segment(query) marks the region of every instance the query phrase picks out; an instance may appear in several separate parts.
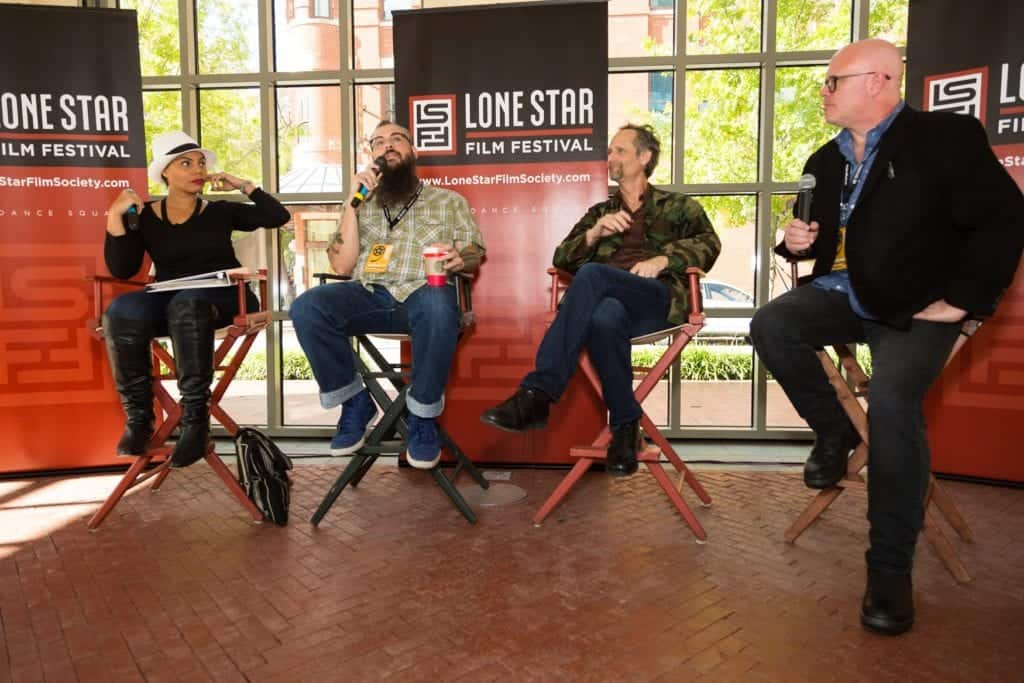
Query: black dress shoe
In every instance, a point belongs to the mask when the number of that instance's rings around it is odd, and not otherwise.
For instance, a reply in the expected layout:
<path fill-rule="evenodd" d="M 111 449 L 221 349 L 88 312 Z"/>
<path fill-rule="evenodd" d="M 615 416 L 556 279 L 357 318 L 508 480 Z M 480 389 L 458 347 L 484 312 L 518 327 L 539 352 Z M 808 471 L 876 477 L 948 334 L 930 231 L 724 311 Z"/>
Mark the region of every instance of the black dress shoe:
<path fill-rule="evenodd" d="M 638 462 L 637 457 L 638 451 L 641 446 L 641 438 L 638 426 L 638 421 L 633 421 L 621 425 L 612 429 L 612 439 L 607 451 L 606 462 L 606 469 L 610 476 L 623 477 L 633 475 L 638 469 Z"/>
<path fill-rule="evenodd" d="M 914 620 L 914 610 L 912 596 L 912 583 L 910 574 L 900 574 L 877 571 L 869 568 L 866 591 L 862 602 L 861 619 L 862 626 L 869 631 L 885 635 L 898 635 L 907 631 L 912 627 Z"/>
<path fill-rule="evenodd" d="M 850 452 L 860 443 L 860 437 L 848 421 L 842 430 L 817 435 L 809 457 L 804 466 L 804 482 L 809 488 L 822 489 L 833 486 L 841 480 L 846 472 Z"/>
<path fill-rule="evenodd" d="M 535 389 L 521 386 L 511 397 L 498 405 L 485 411 L 481 416 L 482 422 L 506 431 L 516 432 L 546 428 L 551 400 L 541 392 Z"/>

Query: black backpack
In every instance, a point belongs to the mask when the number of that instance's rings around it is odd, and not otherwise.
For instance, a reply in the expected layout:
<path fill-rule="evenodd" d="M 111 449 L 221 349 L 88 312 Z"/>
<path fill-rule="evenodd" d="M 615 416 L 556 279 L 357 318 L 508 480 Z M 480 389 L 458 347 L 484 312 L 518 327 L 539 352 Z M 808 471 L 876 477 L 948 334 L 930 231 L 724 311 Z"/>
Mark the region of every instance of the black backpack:
<path fill-rule="evenodd" d="M 268 436 L 255 429 L 242 427 L 235 436 L 235 444 L 239 482 L 247 495 L 261 512 L 266 519 L 278 525 L 287 525 L 291 483 L 287 471 L 292 469 L 292 462 L 276 445 Z"/>

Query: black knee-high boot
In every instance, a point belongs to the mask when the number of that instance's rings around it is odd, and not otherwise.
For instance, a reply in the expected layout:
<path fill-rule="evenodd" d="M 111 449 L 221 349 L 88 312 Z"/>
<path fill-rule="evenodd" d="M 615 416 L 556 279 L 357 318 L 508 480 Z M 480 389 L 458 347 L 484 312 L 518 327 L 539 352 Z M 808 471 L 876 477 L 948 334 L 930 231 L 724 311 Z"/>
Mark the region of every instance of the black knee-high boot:
<path fill-rule="evenodd" d="M 151 352 L 150 345 L 151 338 L 150 325 L 141 321 L 103 316 L 103 334 L 116 388 L 126 415 L 125 429 L 117 445 L 117 456 L 139 455 L 144 453 L 154 430 L 154 410 L 153 405 Z"/>
<path fill-rule="evenodd" d="M 214 310 L 211 304 L 193 299 L 173 300 L 168 309 L 168 326 L 172 341 L 182 409 L 181 428 L 179 437 L 171 456 L 171 466 L 177 468 L 189 466 L 205 456 L 209 442 L 209 411 L 208 404 L 213 373 Z"/>

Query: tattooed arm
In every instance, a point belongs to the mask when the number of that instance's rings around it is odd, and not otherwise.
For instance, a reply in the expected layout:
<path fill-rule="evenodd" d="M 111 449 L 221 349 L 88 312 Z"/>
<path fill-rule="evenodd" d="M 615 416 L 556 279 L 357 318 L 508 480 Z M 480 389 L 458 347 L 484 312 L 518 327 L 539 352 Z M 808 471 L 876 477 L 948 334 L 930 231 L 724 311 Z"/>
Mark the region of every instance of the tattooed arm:
<path fill-rule="evenodd" d="M 355 210 L 346 202 L 341 223 L 338 230 L 333 236 L 327 248 L 327 255 L 332 268 L 339 275 L 351 275 L 359 256 L 358 218 Z"/>

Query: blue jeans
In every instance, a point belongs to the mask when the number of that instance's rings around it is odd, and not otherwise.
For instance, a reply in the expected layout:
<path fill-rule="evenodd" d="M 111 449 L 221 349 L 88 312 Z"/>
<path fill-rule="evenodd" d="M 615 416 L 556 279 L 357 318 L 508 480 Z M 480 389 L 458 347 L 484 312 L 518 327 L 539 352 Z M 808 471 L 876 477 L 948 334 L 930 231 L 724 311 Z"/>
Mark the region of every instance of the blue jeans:
<path fill-rule="evenodd" d="M 231 324 L 234 316 L 238 314 L 238 298 L 236 286 L 228 286 L 153 293 L 142 291 L 134 291 L 123 294 L 112 300 L 105 313 L 111 318 L 145 322 L 151 327 L 151 334 L 155 337 L 168 335 L 167 322 L 167 310 L 172 301 L 195 299 L 207 302 L 216 308 L 215 328 L 225 327 Z M 251 312 L 259 309 L 259 301 L 253 292 L 247 289 L 247 311 Z"/>
<path fill-rule="evenodd" d="M 600 379 L 605 403 L 609 411 L 609 423 L 614 427 L 640 419 L 642 408 L 634 397 L 630 338 L 674 326 L 666 318 L 671 300 L 670 290 L 666 284 L 654 278 L 645 278 L 608 265 L 591 263 L 579 269 L 564 296 L 554 321 L 546 333 L 536 354 L 535 369 L 522 380 L 522 386 L 539 390 L 556 402 L 561 397 L 576 369 L 579 355 L 584 347 Z"/>
<path fill-rule="evenodd" d="M 356 373 L 350 338 L 355 335 L 378 333 L 406 333 L 411 335 L 413 357 L 411 386 L 407 396 L 407 405 L 411 413 L 421 418 L 433 418 L 442 413 L 444 392 L 458 339 L 460 316 L 453 286 L 433 287 L 424 285 L 411 294 L 404 302 L 397 302 L 384 287 L 374 286 L 369 291 L 360 282 L 343 282 L 316 286 L 295 299 L 289 311 L 301 346 L 307 356 L 320 389 L 320 402 L 324 409 L 335 408 L 364 389 L 363 380 Z"/>
<path fill-rule="evenodd" d="M 922 406 L 924 395 L 941 372 L 959 332 L 960 324 L 913 320 L 909 329 L 902 330 L 856 316 L 845 293 L 805 285 L 783 294 L 757 311 L 751 322 L 751 336 L 758 355 L 786 393 L 799 414 L 817 434 L 840 429 L 848 420 L 814 351 L 826 345 L 867 341 L 872 357 L 869 404 L 868 511 L 870 545 L 866 564 L 873 569 L 903 573 L 910 572 L 917 537 L 923 523 L 924 505 L 930 469 L 930 455 Z"/>

